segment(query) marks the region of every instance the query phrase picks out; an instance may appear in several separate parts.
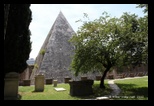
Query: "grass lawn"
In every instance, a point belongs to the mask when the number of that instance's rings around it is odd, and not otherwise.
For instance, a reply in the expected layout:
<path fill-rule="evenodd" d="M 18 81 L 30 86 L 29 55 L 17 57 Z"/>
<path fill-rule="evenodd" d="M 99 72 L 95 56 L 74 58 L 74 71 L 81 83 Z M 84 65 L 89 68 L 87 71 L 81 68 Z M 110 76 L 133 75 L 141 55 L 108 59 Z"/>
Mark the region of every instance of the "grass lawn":
<path fill-rule="evenodd" d="M 99 88 L 100 81 L 94 81 L 93 90 L 94 94 L 93 95 L 85 96 L 72 96 L 69 94 L 70 88 L 69 84 L 63 84 L 65 83 L 58 84 L 56 88 L 61 88 L 61 87 L 66 89 L 66 91 L 62 91 L 58 92 L 54 89 L 53 85 L 45 85 L 45 87 L 44 92 L 34 92 L 34 86 L 19 86 L 19 90 L 20 100 L 80 100 L 94 98 L 101 96 L 108 95 L 113 91 L 109 88 L 109 86 L 107 82 L 109 80 L 105 80 L 105 84 L 106 88 L 105 90 Z M 115 80 L 115 82 L 119 87 L 122 91 L 121 92 L 118 96 L 112 97 L 113 100 L 148 100 L 148 77 L 143 77 L 141 78 L 128 79 L 120 80 Z"/>
<path fill-rule="evenodd" d="M 66 91 L 61 91 L 57 92 L 54 88 L 52 83 L 52 85 L 45 85 L 44 92 L 34 92 L 34 86 L 19 86 L 19 94 L 21 98 L 19 99 L 22 100 L 78 100 L 85 99 L 94 98 L 100 96 L 102 96 L 110 94 L 111 90 L 108 85 L 107 82 L 107 80 L 105 80 L 105 84 L 106 88 L 105 90 L 99 88 L 100 81 L 95 81 L 93 86 L 93 90 L 94 94 L 93 95 L 85 96 L 73 96 L 69 95 L 70 88 L 69 84 L 63 84 L 65 83 L 59 84 L 58 84 L 56 88 L 61 88 L 61 87 L 66 89 Z"/>
<path fill-rule="evenodd" d="M 122 99 L 127 100 L 125 99 L 130 100 L 128 99 L 133 100 L 148 100 L 148 76 L 147 76 L 140 78 L 128 79 L 122 80 L 118 80 L 114 81 L 122 91 L 121 92 L 118 96 L 113 99 L 118 99 L 122 100 L 120 99 L 124 100 Z"/>

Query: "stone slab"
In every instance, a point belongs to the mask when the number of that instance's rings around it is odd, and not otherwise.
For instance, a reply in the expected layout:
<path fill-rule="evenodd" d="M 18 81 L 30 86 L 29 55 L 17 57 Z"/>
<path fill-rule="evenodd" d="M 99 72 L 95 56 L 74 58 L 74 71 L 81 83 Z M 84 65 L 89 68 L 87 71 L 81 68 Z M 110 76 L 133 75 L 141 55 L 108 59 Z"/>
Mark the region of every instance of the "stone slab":
<path fill-rule="evenodd" d="M 96 100 L 109 100 L 109 97 L 97 97 Z"/>
<path fill-rule="evenodd" d="M 65 91 L 67 89 L 61 88 L 53 88 L 57 91 Z"/>

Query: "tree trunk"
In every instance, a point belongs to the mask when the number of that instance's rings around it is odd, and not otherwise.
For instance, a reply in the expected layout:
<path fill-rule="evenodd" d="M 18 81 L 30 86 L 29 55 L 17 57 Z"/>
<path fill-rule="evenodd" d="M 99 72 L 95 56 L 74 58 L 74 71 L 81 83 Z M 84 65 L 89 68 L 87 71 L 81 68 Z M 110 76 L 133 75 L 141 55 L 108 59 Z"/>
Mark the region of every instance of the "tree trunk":
<path fill-rule="evenodd" d="M 103 74 L 102 79 L 101 77 L 100 88 L 101 88 L 105 89 L 104 80 L 108 71 L 109 71 L 111 67 L 107 67 Z"/>

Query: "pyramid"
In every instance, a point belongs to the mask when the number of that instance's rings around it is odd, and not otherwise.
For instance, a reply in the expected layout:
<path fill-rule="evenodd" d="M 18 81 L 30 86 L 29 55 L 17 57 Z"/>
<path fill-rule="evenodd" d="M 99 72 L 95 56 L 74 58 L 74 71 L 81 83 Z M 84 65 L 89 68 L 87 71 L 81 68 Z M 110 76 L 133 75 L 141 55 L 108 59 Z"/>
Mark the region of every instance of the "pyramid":
<path fill-rule="evenodd" d="M 45 76 L 45 78 L 51 78 L 58 79 L 59 82 L 62 82 L 62 76 L 72 76 L 71 72 L 69 70 L 70 65 L 71 61 L 71 57 L 73 54 L 73 50 L 74 48 L 68 40 L 72 37 L 73 34 L 75 34 L 74 30 L 72 28 L 66 19 L 61 11 L 60 12 L 57 17 L 43 44 L 38 55 L 36 59 L 34 67 L 35 66 L 36 66 L 33 71 L 34 71 L 31 76 L 31 79 L 34 79 L 34 77 L 36 74 L 43 73 Z M 41 54 L 42 51 L 44 51 L 44 55 L 43 53 Z"/>
<path fill-rule="evenodd" d="M 57 81 L 59 82 L 64 82 L 64 77 L 71 77 L 73 80 L 76 79 L 80 80 L 79 76 L 77 77 L 74 76 L 69 69 L 71 62 L 73 54 L 74 46 L 68 41 L 75 33 L 74 31 L 66 19 L 61 11 L 60 12 L 57 17 L 43 44 L 37 57 L 35 61 L 35 63 L 33 71 L 30 78 L 31 80 L 31 84 L 33 84 L 35 75 L 42 73 L 44 74 L 46 79 L 50 78 L 59 80 Z M 42 52 L 43 50 L 44 52 L 44 53 Z"/>

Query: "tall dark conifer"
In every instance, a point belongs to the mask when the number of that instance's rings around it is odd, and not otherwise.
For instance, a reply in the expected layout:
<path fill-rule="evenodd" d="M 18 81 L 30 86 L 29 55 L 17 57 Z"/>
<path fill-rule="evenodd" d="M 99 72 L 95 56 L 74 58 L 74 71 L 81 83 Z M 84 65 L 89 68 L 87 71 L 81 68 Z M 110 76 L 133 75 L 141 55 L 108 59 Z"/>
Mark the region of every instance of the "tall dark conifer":
<path fill-rule="evenodd" d="M 31 16 L 32 13 L 29 7 L 30 7 L 30 4 L 4 4 L 4 75 L 9 72 L 14 72 L 21 73 L 25 70 L 27 66 L 26 61 L 29 57 L 29 56 L 31 49 L 31 45 L 30 36 L 31 34 L 29 28 L 30 23 L 32 19 Z"/>

